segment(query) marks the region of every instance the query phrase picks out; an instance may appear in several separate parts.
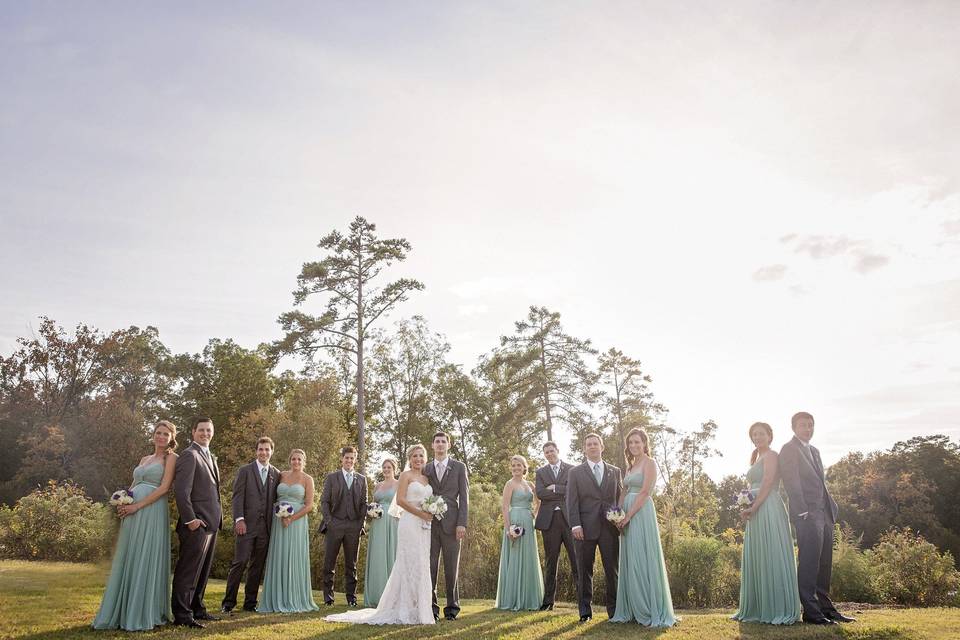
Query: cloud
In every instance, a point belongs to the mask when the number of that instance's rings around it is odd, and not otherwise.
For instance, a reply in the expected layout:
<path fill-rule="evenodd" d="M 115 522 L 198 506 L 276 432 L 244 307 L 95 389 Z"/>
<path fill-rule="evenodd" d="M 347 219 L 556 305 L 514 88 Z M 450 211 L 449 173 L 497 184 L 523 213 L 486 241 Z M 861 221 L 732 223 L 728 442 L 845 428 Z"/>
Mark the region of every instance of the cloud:
<path fill-rule="evenodd" d="M 457 310 L 459 315 L 466 316 L 472 316 L 487 313 L 489 310 L 489 306 L 485 304 L 465 304 L 461 305 L 458 305 Z"/>
<path fill-rule="evenodd" d="M 800 236 L 796 234 L 788 234 L 779 238 L 782 244 L 793 245 L 794 253 L 807 255 L 816 260 L 820 260 L 838 257 L 846 257 L 852 259 L 852 270 L 864 275 L 886 266 L 890 261 L 889 257 L 872 251 L 866 241 L 856 240 L 843 235 L 837 236 L 815 235 Z"/>
<path fill-rule="evenodd" d="M 775 264 L 762 267 L 755 271 L 752 276 L 754 281 L 759 282 L 768 282 L 780 280 L 785 276 L 787 270 L 787 266 L 782 264 Z"/>

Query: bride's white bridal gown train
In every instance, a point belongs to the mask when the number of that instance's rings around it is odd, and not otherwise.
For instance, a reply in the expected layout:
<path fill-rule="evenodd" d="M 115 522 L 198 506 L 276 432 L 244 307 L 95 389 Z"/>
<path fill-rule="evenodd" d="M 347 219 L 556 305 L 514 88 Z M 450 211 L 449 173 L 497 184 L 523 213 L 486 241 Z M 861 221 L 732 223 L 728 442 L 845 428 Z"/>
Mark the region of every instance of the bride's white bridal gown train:
<path fill-rule="evenodd" d="M 376 609 L 364 609 L 326 616 L 326 621 L 366 624 L 434 624 L 429 561 L 430 539 L 430 529 L 423 528 L 423 520 L 402 510 L 398 522 L 396 559 L 378 605 Z M 409 503 L 418 504 L 432 494 L 432 487 L 415 482 L 409 482 L 406 499 Z"/>

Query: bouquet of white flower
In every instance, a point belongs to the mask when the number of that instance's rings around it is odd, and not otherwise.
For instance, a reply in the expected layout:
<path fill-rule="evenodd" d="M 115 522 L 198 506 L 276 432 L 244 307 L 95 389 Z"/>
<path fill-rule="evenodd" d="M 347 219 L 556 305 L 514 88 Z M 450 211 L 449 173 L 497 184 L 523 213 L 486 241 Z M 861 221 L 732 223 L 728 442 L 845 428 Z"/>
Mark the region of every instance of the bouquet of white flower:
<path fill-rule="evenodd" d="M 617 507 L 613 507 L 607 510 L 606 515 L 607 520 L 614 524 L 618 524 L 620 522 L 625 519 L 626 515 L 623 509 Z"/>
<path fill-rule="evenodd" d="M 119 489 L 112 494 L 108 504 L 116 506 L 132 504 L 134 500 L 128 489 Z"/>
<path fill-rule="evenodd" d="M 380 519 L 383 515 L 383 507 L 378 503 L 374 502 L 368 504 L 366 512 L 367 518 L 372 519 Z"/>
<path fill-rule="evenodd" d="M 288 517 L 293 515 L 295 512 L 293 505 L 287 502 L 279 502 L 274 509 L 275 516 L 278 518 Z"/>
<path fill-rule="evenodd" d="M 447 504 L 441 496 L 431 495 L 424 500 L 420 508 L 438 519 L 442 519 L 448 508 Z M 431 523 L 424 522 L 422 526 L 426 529 L 431 528 Z"/>
<path fill-rule="evenodd" d="M 525 534 L 525 528 L 521 526 L 516 524 L 512 524 L 509 528 L 509 532 L 513 535 L 515 539 L 519 539 L 521 537 Z"/>
<path fill-rule="evenodd" d="M 745 508 L 751 507 L 756 497 L 753 491 L 746 489 L 740 491 L 735 498 L 735 502 L 738 507 Z"/>

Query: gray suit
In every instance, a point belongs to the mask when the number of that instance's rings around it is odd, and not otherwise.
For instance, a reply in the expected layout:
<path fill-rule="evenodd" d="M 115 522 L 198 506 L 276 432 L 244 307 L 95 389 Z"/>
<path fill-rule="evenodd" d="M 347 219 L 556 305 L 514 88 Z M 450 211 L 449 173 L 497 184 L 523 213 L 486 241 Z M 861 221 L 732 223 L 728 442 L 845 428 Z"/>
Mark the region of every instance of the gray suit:
<path fill-rule="evenodd" d="M 608 617 L 613 617 L 616 605 L 620 540 L 618 529 L 606 519 L 606 511 L 619 503 L 622 485 L 620 469 L 605 462 L 602 482 L 598 485 L 590 465 L 586 461 L 570 470 L 567 488 L 567 509 L 571 527 L 582 527 L 584 539 L 576 541 L 576 553 L 579 566 L 579 611 L 581 616 L 592 615 L 593 577 L 596 551 L 599 546 L 606 584 L 606 605 Z"/>
<path fill-rule="evenodd" d="M 574 466 L 560 460 L 559 472 L 555 478 L 552 467 L 548 464 L 538 469 L 535 474 L 535 491 L 541 503 L 534 527 L 541 531 L 544 545 L 545 563 L 544 577 L 545 581 L 543 605 L 551 605 L 555 602 L 557 569 L 561 546 L 566 549 L 574 583 L 579 588 L 579 570 L 576 559 L 575 543 L 567 515 L 566 495 L 569 473 Z M 548 489 L 553 484 L 556 489 Z"/>
<path fill-rule="evenodd" d="M 211 453 L 208 458 L 196 444 L 192 443 L 179 455 L 175 467 L 174 489 L 179 516 L 176 529 L 180 543 L 178 558 L 173 577 L 172 594 L 172 610 L 176 622 L 187 622 L 206 614 L 203 598 L 214 554 L 217 534 L 222 527 L 222 511 L 219 492 L 220 474 L 216 460 Z M 191 531 L 185 524 L 198 518 L 207 524 Z"/>
<path fill-rule="evenodd" d="M 431 530 L 430 565 L 433 588 L 432 604 L 434 616 L 440 616 L 436 590 L 439 571 L 440 557 L 442 551 L 445 576 L 446 604 L 444 608 L 445 617 L 456 617 L 460 611 L 458 581 L 459 563 L 461 543 L 456 536 L 456 527 L 467 527 L 469 488 L 466 465 L 448 456 L 446 470 L 442 479 L 437 478 L 436 461 L 428 462 L 423 471 L 433 489 L 433 494 L 443 497 L 448 507 L 447 512 L 441 520 L 433 519 Z"/>
<path fill-rule="evenodd" d="M 833 616 L 837 611 L 829 596 L 832 566 L 832 551 L 834 527 L 838 513 L 837 504 L 830 495 L 825 483 L 823 464 L 818 450 L 812 446 L 807 447 L 795 436 L 782 447 L 779 459 L 779 467 L 783 483 L 789 498 L 789 513 L 796 530 L 798 550 L 798 587 L 804 619 L 816 620 Z"/>
<path fill-rule="evenodd" d="M 276 489 L 281 474 L 275 466 L 268 465 L 266 483 L 262 482 L 258 463 L 255 461 L 239 469 L 233 485 L 232 514 L 235 522 L 242 517 L 246 527 L 246 533 L 235 537 L 234 558 L 229 569 L 225 595 L 221 604 L 222 608 L 231 609 L 236 606 L 240 581 L 246 569 L 248 574 L 245 586 L 244 609 L 251 610 L 257 606 L 257 596 L 263 575 L 273 520 L 273 506 L 276 500 Z"/>
<path fill-rule="evenodd" d="M 345 590 L 347 602 L 352 603 L 356 602 L 357 573 L 356 568 L 363 525 L 366 517 L 367 499 L 366 476 L 354 470 L 352 485 L 348 487 L 341 469 L 326 475 L 324 482 L 321 500 L 321 510 L 323 519 L 319 527 L 320 533 L 325 534 L 325 551 L 323 571 L 324 600 L 328 603 L 332 603 L 334 599 L 334 576 L 337 557 L 342 546 L 344 553 L 345 577 Z"/>

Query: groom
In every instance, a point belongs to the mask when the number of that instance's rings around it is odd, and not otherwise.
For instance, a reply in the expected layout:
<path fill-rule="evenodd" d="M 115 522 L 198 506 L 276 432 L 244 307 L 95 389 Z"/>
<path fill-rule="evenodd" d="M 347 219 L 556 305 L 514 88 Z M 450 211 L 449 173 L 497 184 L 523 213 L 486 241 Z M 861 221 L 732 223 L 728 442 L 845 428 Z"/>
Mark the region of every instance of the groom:
<path fill-rule="evenodd" d="M 588 460 L 570 470 L 567 487 L 567 509 L 575 542 L 580 582 L 578 590 L 580 622 L 586 622 L 592 618 L 593 575 L 596 551 L 599 546 L 606 584 L 606 606 L 609 619 L 614 616 L 616 605 L 620 540 L 618 529 L 606 519 L 606 511 L 619 503 L 621 488 L 621 469 L 603 462 L 602 455 L 604 448 L 600 435 L 591 432 L 584 439 L 583 448 Z"/>
<path fill-rule="evenodd" d="M 444 614 L 446 620 L 455 620 L 460 610 L 459 602 L 458 577 L 461 542 L 466 534 L 469 492 L 466 465 L 449 457 L 450 436 L 442 431 L 434 434 L 432 445 L 434 460 L 427 464 L 424 472 L 433 490 L 433 494 L 443 498 L 448 508 L 442 519 L 433 519 L 431 530 L 430 563 L 433 588 L 432 607 L 435 620 L 439 619 L 439 609 L 436 589 L 441 551 L 443 556 L 446 593 L 446 604 Z"/>
<path fill-rule="evenodd" d="M 824 625 L 855 621 L 837 611 L 828 594 L 831 578 L 834 528 L 839 508 L 826 487 L 823 464 L 818 450 L 810 444 L 814 431 L 814 418 L 808 412 L 798 412 L 790 419 L 795 436 L 782 447 L 779 458 L 779 467 L 789 500 L 789 513 L 796 530 L 798 553 L 798 589 L 803 611 L 802 620 L 808 623 Z"/>
<path fill-rule="evenodd" d="M 202 620 L 219 620 L 207 612 L 203 603 L 204 594 L 212 563 L 217 535 L 222 526 L 222 510 L 219 493 L 220 473 L 216 460 L 209 448 L 215 430 L 211 418 L 201 417 L 194 420 L 191 438 L 193 442 L 179 456 L 175 465 L 174 491 L 179 517 L 176 528 L 180 546 L 172 583 L 172 609 L 175 625 L 203 628 Z"/>

